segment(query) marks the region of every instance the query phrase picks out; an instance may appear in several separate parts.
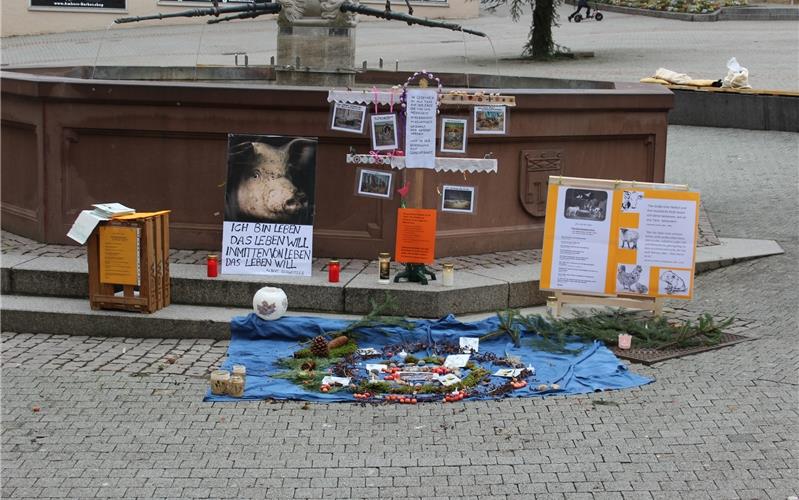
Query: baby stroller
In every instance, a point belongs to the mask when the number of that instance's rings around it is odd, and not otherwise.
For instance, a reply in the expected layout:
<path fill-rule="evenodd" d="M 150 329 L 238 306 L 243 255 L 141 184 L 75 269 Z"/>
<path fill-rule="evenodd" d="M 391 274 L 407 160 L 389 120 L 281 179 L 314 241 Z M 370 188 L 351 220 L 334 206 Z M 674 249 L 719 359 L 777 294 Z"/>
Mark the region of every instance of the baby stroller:
<path fill-rule="evenodd" d="M 604 17 L 603 15 L 595 4 L 592 10 L 589 6 L 588 10 L 589 14 L 583 15 L 579 13 L 574 14 L 570 19 L 576 23 L 580 23 L 583 19 L 594 19 L 601 22 Z"/>

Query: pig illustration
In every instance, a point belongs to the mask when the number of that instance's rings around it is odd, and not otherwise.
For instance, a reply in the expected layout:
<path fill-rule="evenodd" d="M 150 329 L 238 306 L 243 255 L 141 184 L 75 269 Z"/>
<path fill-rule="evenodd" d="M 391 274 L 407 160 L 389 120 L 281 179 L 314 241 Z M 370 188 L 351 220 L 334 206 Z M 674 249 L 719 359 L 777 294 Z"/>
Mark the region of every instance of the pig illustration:
<path fill-rule="evenodd" d="M 228 175 L 226 194 L 225 221 L 273 222 L 311 225 L 313 221 L 314 197 L 314 175 L 316 148 L 316 140 L 267 136 L 232 136 L 230 141 Z"/>

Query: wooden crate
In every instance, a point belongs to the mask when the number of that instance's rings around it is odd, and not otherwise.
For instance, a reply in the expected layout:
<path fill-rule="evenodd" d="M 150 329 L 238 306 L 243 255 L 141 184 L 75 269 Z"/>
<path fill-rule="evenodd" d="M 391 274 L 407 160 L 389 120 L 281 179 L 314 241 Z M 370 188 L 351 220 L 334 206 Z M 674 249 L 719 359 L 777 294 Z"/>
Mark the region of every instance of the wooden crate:
<path fill-rule="evenodd" d="M 87 247 L 89 274 L 89 295 L 91 309 L 117 309 L 129 311 L 151 313 L 170 304 L 171 300 L 169 269 L 169 211 L 147 213 L 138 213 L 115 218 L 100 224 L 88 240 Z M 137 273 L 138 285 L 107 282 L 101 280 L 101 267 L 100 230 L 102 226 L 111 227 L 133 228 L 138 230 L 138 268 Z"/>

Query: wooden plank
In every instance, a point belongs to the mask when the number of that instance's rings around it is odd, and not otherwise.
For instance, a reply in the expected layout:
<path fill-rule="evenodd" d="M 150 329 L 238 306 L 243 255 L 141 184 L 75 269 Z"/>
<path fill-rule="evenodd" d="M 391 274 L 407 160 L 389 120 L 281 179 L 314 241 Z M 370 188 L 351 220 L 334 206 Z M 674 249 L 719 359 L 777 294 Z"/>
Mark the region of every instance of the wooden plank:
<path fill-rule="evenodd" d="M 507 96 L 486 94 L 484 93 L 480 94 L 463 92 L 451 92 L 447 94 L 440 94 L 440 105 L 459 106 L 490 105 L 512 107 L 516 107 L 516 100 L 515 96 Z"/>
<path fill-rule="evenodd" d="M 611 190 L 616 189 L 643 189 L 662 190 L 689 191 L 689 186 L 680 184 L 668 184 L 617 180 L 595 179 L 558 176 L 549 176 L 549 183 L 558 185 L 565 184 L 571 187 L 577 187 L 598 188 Z"/>
<path fill-rule="evenodd" d="M 95 310 L 100 309 L 99 304 L 96 303 L 95 298 L 100 292 L 99 249 L 99 233 L 96 228 L 90 236 L 87 245 L 88 272 L 89 290 L 90 307 Z"/>
<path fill-rule="evenodd" d="M 163 246 L 162 237 L 162 218 L 158 216 L 153 217 L 154 231 L 154 255 L 155 267 L 154 271 L 155 275 L 155 298 L 156 302 L 155 309 L 157 310 L 164 307 L 163 290 L 163 279 L 162 244 Z"/>
<path fill-rule="evenodd" d="M 169 226 L 170 216 L 169 211 L 166 211 L 160 215 L 162 222 L 162 276 L 163 302 L 164 307 L 165 307 L 171 304 L 171 292 L 170 269 L 169 263 L 170 249 L 170 231 Z"/>
<path fill-rule="evenodd" d="M 611 307 L 632 308 L 652 311 L 657 316 L 662 314 L 663 298 L 641 297 L 612 297 L 584 294 L 576 294 L 560 292 L 558 290 L 553 297 L 548 298 L 547 305 L 554 317 L 559 316 L 565 304 L 589 305 Z"/>
<path fill-rule="evenodd" d="M 146 298 L 148 312 L 153 312 L 157 310 L 156 287 L 156 268 L 154 223 L 153 218 L 148 218 L 143 220 L 142 255 L 142 263 L 141 267 L 142 271 L 141 282 L 140 295 Z"/>
<path fill-rule="evenodd" d="M 665 87 L 674 90 L 684 90 L 721 93 L 743 94 L 754 95 L 763 95 L 784 96 L 795 97 L 799 96 L 799 92 L 785 90 L 763 89 L 744 89 L 715 87 L 701 87 L 688 85 L 670 84 Z"/>

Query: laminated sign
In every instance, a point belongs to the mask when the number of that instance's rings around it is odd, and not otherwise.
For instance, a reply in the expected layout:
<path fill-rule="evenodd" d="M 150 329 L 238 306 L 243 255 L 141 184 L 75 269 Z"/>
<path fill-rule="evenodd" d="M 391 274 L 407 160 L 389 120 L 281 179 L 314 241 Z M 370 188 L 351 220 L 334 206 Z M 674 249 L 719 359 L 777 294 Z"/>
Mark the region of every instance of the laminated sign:
<path fill-rule="evenodd" d="M 698 221 L 699 193 L 677 185 L 623 182 L 588 179 L 551 177 L 548 191 L 541 277 L 541 289 L 594 295 L 617 296 L 662 297 L 692 299 Z"/>

